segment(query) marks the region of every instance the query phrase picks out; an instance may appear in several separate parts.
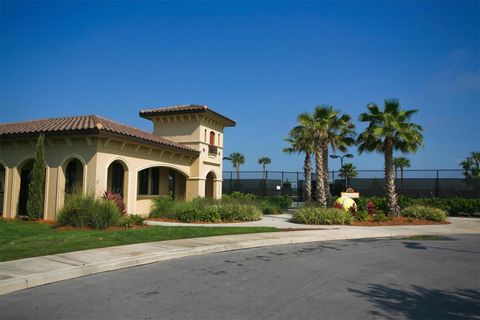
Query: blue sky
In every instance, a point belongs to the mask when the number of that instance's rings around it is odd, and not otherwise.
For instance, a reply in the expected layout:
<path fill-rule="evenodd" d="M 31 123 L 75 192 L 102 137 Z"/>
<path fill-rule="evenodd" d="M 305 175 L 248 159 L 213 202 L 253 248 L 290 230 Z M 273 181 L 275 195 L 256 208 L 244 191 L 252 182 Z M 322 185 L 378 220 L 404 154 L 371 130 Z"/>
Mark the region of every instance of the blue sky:
<path fill-rule="evenodd" d="M 425 148 L 414 155 L 408 155 L 414 169 L 435 168 L 459 168 L 457 164 L 472 151 L 480 149 L 480 39 L 479 2 L 173 2 L 2 2 L 0 8 L 0 122 L 6 122 L 84 114 L 97 114 L 150 131 L 151 123 L 138 117 L 138 110 L 158 106 L 195 103 L 204 104 L 237 121 L 238 125 L 225 131 L 225 153 L 240 152 L 247 158 L 242 170 L 261 170 L 256 159 L 265 155 L 272 159 L 271 170 L 302 171 L 303 156 L 283 155 L 284 139 L 299 113 L 313 110 L 317 104 L 329 104 L 354 118 L 359 132 L 366 126 L 356 121 L 369 102 L 383 103 L 384 98 L 397 97 L 403 108 L 420 110 L 413 120 L 425 128 Z M 360 169 L 383 169 L 383 156 L 376 154 L 359 154 L 352 147 L 353 163 Z M 331 169 L 339 168 L 339 160 L 331 160 Z M 225 170 L 231 170 L 231 163 L 225 162 Z"/>

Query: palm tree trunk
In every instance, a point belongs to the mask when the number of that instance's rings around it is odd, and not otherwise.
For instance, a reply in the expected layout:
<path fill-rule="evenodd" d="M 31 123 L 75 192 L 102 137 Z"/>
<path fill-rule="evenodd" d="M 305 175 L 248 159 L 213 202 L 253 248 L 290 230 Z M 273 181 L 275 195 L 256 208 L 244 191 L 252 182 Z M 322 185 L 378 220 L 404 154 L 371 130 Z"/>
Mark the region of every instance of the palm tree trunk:
<path fill-rule="evenodd" d="M 328 155 L 329 153 L 328 148 L 328 144 L 324 144 L 323 147 L 323 167 L 324 173 L 323 178 L 324 188 L 325 198 L 328 202 L 331 196 L 330 191 L 330 186 L 328 180 L 329 173 L 328 168 Z"/>
<path fill-rule="evenodd" d="M 236 167 L 237 181 L 238 183 L 240 179 L 240 168 L 238 167 Z"/>
<path fill-rule="evenodd" d="M 397 196 L 395 186 L 395 181 L 393 159 L 393 144 L 391 140 L 387 140 L 385 146 L 384 150 L 385 164 L 385 182 L 386 186 L 387 196 L 388 205 L 390 213 L 394 215 L 395 217 L 399 217 L 400 213 L 400 210 L 397 203 Z"/>
<path fill-rule="evenodd" d="M 323 179 L 324 178 L 323 151 L 321 144 L 317 144 L 315 150 L 316 172 L 316 177 L 317 181 L 316 186 L 316 196 L 317 204 L 321 207 L 326 207 L 325 186 Z"/>
<path fill-rule="evenodd" d="M 312 192 L 311 178 L 312 174 L 312 168 L 311 157 L 310 153 L 306 153 L 305 159 L 304 162 L 304 166 L 305 186 L 305 201 L 307 205 L 311 204 L 312 200 L 311 192 Z"/>

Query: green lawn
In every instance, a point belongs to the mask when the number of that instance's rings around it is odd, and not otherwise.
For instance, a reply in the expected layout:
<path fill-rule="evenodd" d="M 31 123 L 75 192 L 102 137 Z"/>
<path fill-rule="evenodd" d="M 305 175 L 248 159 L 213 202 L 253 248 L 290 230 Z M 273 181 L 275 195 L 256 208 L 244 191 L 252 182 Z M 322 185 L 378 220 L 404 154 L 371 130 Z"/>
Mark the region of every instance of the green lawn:
<path fill-rule="evenodd" d="M 60 231 L 53 228 L 49 225 L 35 222 L 13 221 L 0 220 L 0 261 L 12 260 L 30 257 L 75 251 L 95 248 L 165 240 L 212 236 L 280 231 L 276 228 L 262 227 L 165 227 L 157 226 L 134 230 L 130 229 L 114 231 L 77 230 L 69 231 Z"/>

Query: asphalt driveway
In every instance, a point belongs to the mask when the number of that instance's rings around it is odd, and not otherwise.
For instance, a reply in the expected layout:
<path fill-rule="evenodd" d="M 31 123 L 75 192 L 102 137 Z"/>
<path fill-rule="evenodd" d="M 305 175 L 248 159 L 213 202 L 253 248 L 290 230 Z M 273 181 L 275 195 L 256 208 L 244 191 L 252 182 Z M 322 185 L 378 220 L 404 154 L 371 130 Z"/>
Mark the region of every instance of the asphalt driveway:
<path fill-rule="evenodd" d="M 195 256 L 79 278 L 0 296 L 0 319 L 301 319 L 480 319 L 480 235 L 451 236 L 447 238 L 409 239 L 380 239 L 331 241 L 292 245 L 284 245 Z"/>

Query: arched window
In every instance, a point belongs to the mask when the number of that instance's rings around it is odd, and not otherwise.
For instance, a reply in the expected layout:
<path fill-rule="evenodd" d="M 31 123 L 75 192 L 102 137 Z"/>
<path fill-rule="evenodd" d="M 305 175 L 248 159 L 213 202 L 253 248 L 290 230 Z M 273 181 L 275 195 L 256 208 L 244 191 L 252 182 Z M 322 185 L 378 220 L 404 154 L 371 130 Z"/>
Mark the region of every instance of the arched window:
<path fill-rule="evenodd" d="M 71 193 L 77 190 L 79 191 L 82 190 L 83 182 L 83 166 L 81 162 L 77 159 L 71 159 L 68 163 L 65 169 L 65 193 Z"/>

